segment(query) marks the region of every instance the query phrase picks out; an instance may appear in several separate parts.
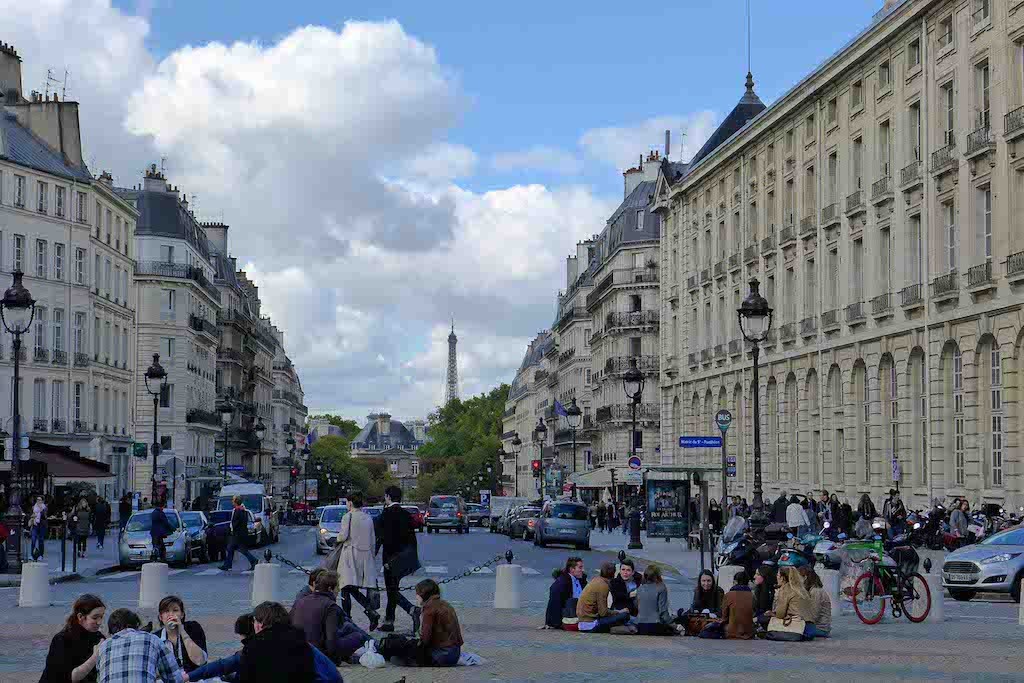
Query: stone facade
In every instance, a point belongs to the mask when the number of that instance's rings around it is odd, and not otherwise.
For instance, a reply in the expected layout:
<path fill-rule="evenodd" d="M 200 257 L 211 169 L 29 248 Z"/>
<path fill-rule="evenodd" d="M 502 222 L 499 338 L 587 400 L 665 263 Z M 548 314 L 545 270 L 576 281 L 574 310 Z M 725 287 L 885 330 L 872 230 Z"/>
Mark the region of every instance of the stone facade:
<path fill-rule="evenodd" d="M 417 486 L 420 464 L 416 454 L 418 450 L 427 440 L 426 425 L 423 420 L 414 420 L 403 422 L 393 420 L 391 415 L 386 412 L 368 414 L 366 425 L 352 441 L 351 448 L 352 457 L 380 460 L 386 464 L 390 473 L 396 478 L 404 491 L 413 491 Z"/>
<path fill-rule="evenodd" d="M 728 446 L 739 462 L 735 485 L 748 497 L 752 487 L 752 370 L 735 314 L 753 276 L 775 311 L 771 334 L 761 354 L 760 387 L 763 478 L 766 494 L 827 488 L 852 501 L 867 492 L 877 501 L 893 484 L 896 470 L 909 507 L 925 506 L 932 499 L 964 494 L 974 502 L 1023 503 L 1024 485 L 1019 459 L 1019 367 L 1022 359 L 1021 284 L 1024 279 L 1024 234 L 1021 230 L 1024 164 L 1017 154 L 1018 137 L 1024 133 L 1024 87 L 1021 82 L 1024 6 L 1017 2 L 907 0 L 889 3 L 851 43 L 689 169 L 684 178 L 659 178 L 656 205 L 667 226 L 661 246 L 663 317 L 671 320 L 662 333 L 662 444 L 674 446 L 676 463 L 715 465 L 720 453 L 676 450 L 679 435 L 714 434 L 714 412 L 727 407 L 735 415 Z"/>

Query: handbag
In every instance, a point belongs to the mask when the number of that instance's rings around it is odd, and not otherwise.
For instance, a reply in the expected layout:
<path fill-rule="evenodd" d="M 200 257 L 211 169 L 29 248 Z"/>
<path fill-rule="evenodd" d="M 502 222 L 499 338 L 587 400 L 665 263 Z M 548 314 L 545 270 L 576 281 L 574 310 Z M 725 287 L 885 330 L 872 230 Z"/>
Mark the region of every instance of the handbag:
<path fill-rule="evenodd" d="M 786 617 L 784 618 L 772 617 L 768 626 L 768 639 L 780 641 L 799 641 L 804 640 L 804 634 L 807 623 L 802 619 L 798 617 Z"/>
<path fill-rule="evenodd" d="M 415 545 L 408 545 L 387 560 L 384 564 L 384 568 L 395 578 L 400 579 L 410 575 L 422 567 L 418 559 L 417 549 Z"/>

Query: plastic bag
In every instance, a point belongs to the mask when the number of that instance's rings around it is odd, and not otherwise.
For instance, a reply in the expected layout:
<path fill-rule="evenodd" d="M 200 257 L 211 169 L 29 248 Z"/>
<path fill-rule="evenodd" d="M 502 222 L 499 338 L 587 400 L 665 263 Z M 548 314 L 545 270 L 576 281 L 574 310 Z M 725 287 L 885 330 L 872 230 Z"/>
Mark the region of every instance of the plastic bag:
<path fill-rule="evenodd" d="M 383 656 L 377 652 L 375 642 L 371 640 L 367 643 L 364 653 L 359 657 L 359 663 L 364 667 L 370 669 L 380 668 L 385 666 L 385 661 Z"/>

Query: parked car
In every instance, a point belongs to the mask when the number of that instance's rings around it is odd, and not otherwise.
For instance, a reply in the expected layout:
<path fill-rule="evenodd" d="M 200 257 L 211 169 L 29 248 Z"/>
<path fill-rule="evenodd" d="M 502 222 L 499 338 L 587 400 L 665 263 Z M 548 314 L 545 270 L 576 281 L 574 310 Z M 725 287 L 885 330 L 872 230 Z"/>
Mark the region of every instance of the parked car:
<path fill-rule="evenodd" d="M 1003 593 L 1008 593 L 1015 602 L 1021 602 L 1020 584 L 1024 574 L 1024 526 L 1018 526 L 984 538 L 977 544 L 962 547 L 948 554 L 945 559 L 942 571 L 943 586 L 948 590 L 954 599 L 964 601 L 972 599 L 979 591 Z"/>
<path fill-rule="evenodd" d="M 427 533 L 436 532 L 442 529 L 453 530 L 460 534 L 469 532 L 469 519 L 466 512 L 466 505 L 461 496 L 447 495 L 438 495 L 430 497 L 425 517 L 425 521 Z"/>
<path fill-rule="evenodd" d="M 509 535 L 511 523 L 520 508 L 517 506 L 508 509 L 503 515 L 498 518 L 495 531 L 505 535 Z"/>
<path fill-rule="evenodd" d="M 425 528 L 423 511 L 417 505 L 403 505 L 402 507 L 409 512 L 412 517 L 414 531 L 420 532 Z"/>
<path fill-rule="evenodd" d="M 542 509 L 535 507 L 521 507 L 517 512 L 510 524 L 509 535 L 513 538 L 522 538 L 522 540 L 529 540 L 533 538 L 535 529 Z"/>
<path fill-rule="evenodd" d="M 362 508 L 363 512 L 367 513 L 373 520 L 377 520 L 383 512 L 383 506 L 378 505 L 376 506 L 371 506 Z"/>
<path fill-rule="evenodd" d="M 470 526 L 478 526 L 483 527 L 485 523 L 489 520 L 490 513 L 489 508 L 477 503 L 466 503 L 467 516 L 469 521 Z"/>
<path fill-rule="evenodd" d="M 208 517 L 210 525 L 208 532 L 208 551 L 212 559 L 223 559 L 226 551 L 227 543 L 230 532 L 230 525 L 232 510 L 217 510 L 210 513 Z M 255 518 L 252 512 L 247 510 L 248 518 L 248 545 L 254 548 L 257 538 Z"/>
<path fill-rule="evenodd" d="M 315 537 L 315 549 L 317 555 L 327 554 L 333 546 L 333 542 L 340 530 L 341 522 L 348 510 L 347 506 L 340 505 L 325 506 L 318 515 L 319 520 Z"/>
<path fill-rule="evenodd" d="M 152 509 L 133 512 L 119 541 L 119 565 L 124 568 L 138 566 L 150 562 L 153 556 L 153 547 L 150 533 L 152 526 Z M 177 511 L 168 508 L 165 513 L 173 531 L 164 539 L 166 556 L 168 564 L 179 564 L 187 567 L 191 562 L 191 556 L 188 550 L 188 534 Z"/>
<path fill-rule="evenodd" d="M 534 528 L 534 544 L 543 547 L 549 544 L 565 544 L 572 545 L 581 550 L 589 550 L 591 529 L 587 506 L 582 503 L 570 501 L 553 501 L 545 504 Z"/>
<path fill-rule="evenodd" d="M 189 549 L 192 559 L 201 563 L 206 563 L 210 561 L 208 539 L 209 523 L 205 513 L 197 511 L 182 511 L 180 515 L 188 533 Z"/>

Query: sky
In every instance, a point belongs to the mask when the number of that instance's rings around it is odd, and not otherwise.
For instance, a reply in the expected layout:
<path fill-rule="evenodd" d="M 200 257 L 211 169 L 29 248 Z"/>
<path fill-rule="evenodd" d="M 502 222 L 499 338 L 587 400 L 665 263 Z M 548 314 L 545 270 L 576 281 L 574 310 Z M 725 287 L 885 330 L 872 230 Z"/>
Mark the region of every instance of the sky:
<path fill-rule="evenodd" d="M 201 219 L 229 223 L 229 249 L 258 286 L 264 310 L 284 332 L 286 349 L 299 370 L 310 413 L 331 412 L 362 421 L 369 412 L 387 410 L 397 418 L 423 418 L 442 401 L 449 329 L 453 318 L 459 339 L 460 391 L 465 398 L 512 380 L 530 339 L 553 323 L 557 291 L 565 286 L 565 259 L 578 241 L 599 232 L 622 198 L 622 171 L 651 149 L 663 149 L 664 129 L 672 130 L 672 160 L 688 160 L 741 97 L 748 62 L 744 0 L 655 3 L 639 6 L 597 0 L 501 3 L 408 0 L 267 2 L 235 0 L 0 0 L 0 37 L 22 55 L 25 88 L 43 90 L 47 69 L 67 78 L 67 97 L 79 102 L 85 157 L 94 173 L 109 169 L 120 186 L 138 184 L 145 166 L 163 161 L 168 180 L 186 192 Z M 759 96 L 769 105 L 865 27 L 883 0 L 790 3 L 751 0 L 750 64 Z"/>

